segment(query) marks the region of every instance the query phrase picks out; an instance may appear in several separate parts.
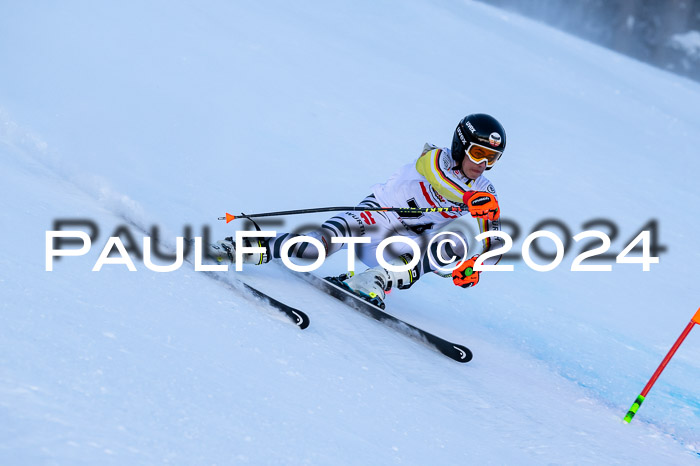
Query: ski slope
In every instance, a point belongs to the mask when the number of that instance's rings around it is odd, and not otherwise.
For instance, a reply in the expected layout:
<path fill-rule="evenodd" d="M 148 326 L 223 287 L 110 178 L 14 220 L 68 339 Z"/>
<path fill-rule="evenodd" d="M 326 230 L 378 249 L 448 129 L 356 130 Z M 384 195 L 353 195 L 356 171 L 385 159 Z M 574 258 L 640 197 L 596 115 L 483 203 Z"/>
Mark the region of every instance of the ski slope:
<path fill-rule="evenodd" d="M 0 19 L 0 194 L 2 243 L 0 255 L 0 464 L 697 464 L 700 459 L 700 329 L 691 333 L 629 426 L 620 420 L 697 307 L 699 196 L 694 174 L 699 170 L 700 85 L 480 3 L 414 0 L 408 2 L 296 3 L 280 2 L 122 2 L 113 5 L 74 1 L 57 4 L 18 3 L 5 6 Z M 345 307 L 275 264 L 231 274 L 310 314 L 311 326 L 302 332 L 263 304 L 226 288 L 187 265 L 172 273 L 152 273 L 137 259 L 135 273 L 118 264 L 91 271 L 110 233 L 126 224 L 138 242 L 153 224 L 171 245 L 188 224 L 198 234 L 208 224 L 215 239 L 234 233 L 236 225 L 215 221 L 222 214 L 353 204 L 418 154 L 425 141 L 448 146 L 457 120 L 471 112 L 493 113 L 506 127 L 509 148 L 488 176 L 498 189 L 503 215 L 522 227 L 515 252 L 534 225 L 547 218 L 558 218 L 576 235 L 589 220 L 606 218 L 620 228 L 610 252 L 618 253 L 651 218 L 659 223 L 659 242 L 668 248 L 647 273 L 639 265 L 613 264 L 612 272 L 570 272 L 578 244 L 553 272 L 537 272 L 515 259 L 513 272 L 483 274 L 479 286 L 465 291 L 434 275 L 388 297 L 388 309 L 398 317 L 472 349 L 474 361 L 460 365 Z M 57 260 L 53 272 L 45 272 L 45 233 L 56 219 L 92 219 L 100 233 L 88 255 Z M 324 214 L 264 224 L 279 231 L 322 222 Z M 319 274 L 346 271 L 343 251 L 327 260 Z"/>

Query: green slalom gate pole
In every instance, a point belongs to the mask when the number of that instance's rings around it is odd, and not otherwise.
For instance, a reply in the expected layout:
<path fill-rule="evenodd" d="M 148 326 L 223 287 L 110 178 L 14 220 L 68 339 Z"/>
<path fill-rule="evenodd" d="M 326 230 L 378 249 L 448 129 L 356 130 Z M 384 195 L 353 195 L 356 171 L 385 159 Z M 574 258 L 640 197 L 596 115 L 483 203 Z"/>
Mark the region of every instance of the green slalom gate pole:
<path fill-rule="evenodd" d="M 650 390 L 671 359 L 692 329 L 695 324 L 700 324 L 700 309 L 698 309 L 694 316 L 685 328 L 668 353 L 654 373 L 640 394 L 635 400 L 624 418 L 624 422 L 629 424 L 635 415 L 648 394 Z"/>

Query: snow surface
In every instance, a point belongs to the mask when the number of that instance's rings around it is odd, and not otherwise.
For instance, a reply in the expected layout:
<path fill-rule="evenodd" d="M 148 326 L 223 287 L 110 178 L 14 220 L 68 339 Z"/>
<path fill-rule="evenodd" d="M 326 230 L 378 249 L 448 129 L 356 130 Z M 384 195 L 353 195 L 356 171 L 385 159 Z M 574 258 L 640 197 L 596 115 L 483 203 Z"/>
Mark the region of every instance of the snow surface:
<path fill-rule="evenodd" d="M 16 2 L 4 5 L 0 21 L 0 189 L 2 240 L 0 251 L 0 464 L 697 464 L 700 450 L 700 330 L 691 333 L 629 426 L 620 420 L 697 308 L 698 170 L 700 85 L 483 4 L 416 1 L 400 2 L 59 2 Z M 575 250 L 552 272 L 538 273 L 515 260 L 515 272 L 485 274 L 478 287 L 464 291 L 433 275 L 408 290 L 391 294 L 387 306 L 399 317 L 471 348 L 476 358 L 466 366 L 454 362 L 344 307 L 274 264 L 244 271 L 242 279 L 310 313 L 311 327 L 302 332 L 257 301 L 231 291 L 186 265 L 172 273 L 154 273 L 137 261 L 137 273 L 115 264 L 91 273 L 102 246 L 119 225 L 128 224 L 137 241 L 154 224 L 170 242 L 190 224 L 196 233 L 209 224 L 216 238 L 233 233 L 235 226 L 214 220 L 223 214 L 355 203 L 430 142 L 448 145 L 457 119 L 471 112 L 490 112 L 504 123 L 509 137 L 506 154 L 489 176 L 497 187 L 504 214 L 528 233 L 541 219 L 559 218 L 576 234 L 593 218 L 610 218 L 621 229 L 610 250 L 618 253 L 649 219 L 658 219 L 661 243 L 669 248 L 648 273 L 638 265 L 614 264 L 612 272 L 570 272 Z M 58 218 L 88 218 L 99 224 L 100 236 L 87 256 L 57 260 L 53 273 L 45 271 L 45 233 Z M 290 218 L 279 230 L 324 220 L 323 215 Z M 344 253 L 327 260 L 322 272 L 344 271 Z"/>

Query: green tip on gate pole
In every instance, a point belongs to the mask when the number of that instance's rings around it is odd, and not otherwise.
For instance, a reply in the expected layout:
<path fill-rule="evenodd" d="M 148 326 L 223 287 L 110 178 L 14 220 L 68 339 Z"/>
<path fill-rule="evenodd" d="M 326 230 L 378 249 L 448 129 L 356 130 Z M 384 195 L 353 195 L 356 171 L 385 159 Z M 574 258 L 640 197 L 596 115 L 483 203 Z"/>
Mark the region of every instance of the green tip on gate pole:
<path fill-rule="evenodd" d="M 646 385 L 639 396 L 635 400 L 623 420 L 624 422 L 629 424 L 635 415 L 648 394 L 648 393 L 668 363 L 687 336 L 695 324 L 700 324 L 700 307 L 667 354 Z"/>
<path fill-rule="evenodd" d="M 624 418 L 624 422 L 629 423 L 632 419 L 643 402 L 645 398 L 645 397 L 640 394 L 636 399 Z"/>

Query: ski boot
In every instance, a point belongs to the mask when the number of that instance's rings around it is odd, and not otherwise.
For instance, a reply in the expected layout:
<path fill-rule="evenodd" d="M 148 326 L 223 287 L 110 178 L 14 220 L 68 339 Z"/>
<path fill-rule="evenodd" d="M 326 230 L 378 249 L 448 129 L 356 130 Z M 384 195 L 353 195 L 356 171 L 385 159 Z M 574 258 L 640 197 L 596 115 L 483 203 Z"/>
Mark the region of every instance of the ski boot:
<path fill-rule="evenodd" d="M 328 280 L 335 284 L 344 288 L 372 304 L 382 309 L 385 309 L 384 301 L 387 293 L 394 287 L 401 289 L 409 288 L 418 278 L 417 267 L 399 272 L 395 272 L 389 271 L 380 266 L 365 270 L 363 273 L 356 274 L 349 272 L 338 277 L 327 277 Z M 392 265 L 405 265 L 409 263 L 411 259 L 410 254 L 406 254 L 391 262 Z"/>

